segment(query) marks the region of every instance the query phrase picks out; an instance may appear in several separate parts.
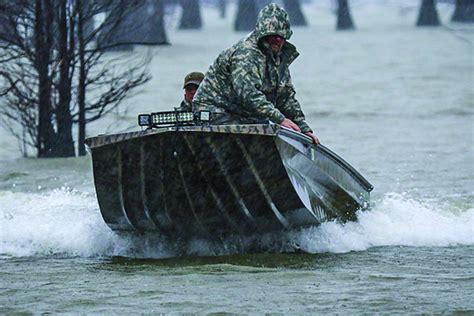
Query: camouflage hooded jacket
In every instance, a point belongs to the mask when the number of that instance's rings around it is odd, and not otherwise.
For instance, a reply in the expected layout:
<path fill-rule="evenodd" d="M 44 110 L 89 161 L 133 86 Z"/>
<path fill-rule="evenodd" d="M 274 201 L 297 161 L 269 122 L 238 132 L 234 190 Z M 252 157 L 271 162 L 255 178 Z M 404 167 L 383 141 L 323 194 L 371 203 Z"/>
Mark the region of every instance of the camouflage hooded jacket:
<path fill-rule="evenodd" d="M 292 36 L 288 15 L 285 10 L 273 3 L 264 7 L 259 14 L 256 28 L 253 32 L 233 46 L 220 54 L 208 71 L 193 100 L 194 110 L 222 110 L 234 116 L 240 117 L 249 122 L 256 120 L 270 120 L 276 123 L 281 123 L 285 117 L 293 120 L 303 132 L 312 131 L 307 124 L 299 103 L 295 98 L 295 91 L 291 81 L 289 66 L 299 54 L 294 46 L 286 41 L 280 53 L 276 56 L 271 52 L 271 48 L 262 44 L 261 39 L 266 36 L 275 34 L 283 37 L 287 40 Z"/>

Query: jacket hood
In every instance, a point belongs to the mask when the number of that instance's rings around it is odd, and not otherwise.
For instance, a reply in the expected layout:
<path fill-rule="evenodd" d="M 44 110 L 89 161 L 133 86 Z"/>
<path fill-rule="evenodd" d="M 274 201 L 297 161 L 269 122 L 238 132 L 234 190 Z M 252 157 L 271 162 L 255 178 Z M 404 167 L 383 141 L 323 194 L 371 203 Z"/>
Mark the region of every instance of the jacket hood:
<path fill-rule="evenodd" d="M 258 41 L 259 41 L 264 37 L 268 35 L 279 35 L 288 40 L 289 40 L 292 34 L 290 27 L 290 23 L 288 14 L 285 10 L 274 3 L 270 3 L 263 8 L 259 13 L 256 26 L 255 31 Z"/>

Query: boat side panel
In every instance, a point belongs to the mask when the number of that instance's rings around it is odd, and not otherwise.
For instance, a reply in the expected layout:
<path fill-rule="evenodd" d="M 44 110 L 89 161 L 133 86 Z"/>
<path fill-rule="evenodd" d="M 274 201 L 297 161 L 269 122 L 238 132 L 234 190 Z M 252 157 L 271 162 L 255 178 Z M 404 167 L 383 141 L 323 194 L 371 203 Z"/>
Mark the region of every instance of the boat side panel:
<path fill-rule="evenodd" d="M 341 166 L 325 151 L 323 151 L 312 149 L 311 159 L 324 174 L 331 178 L 333 182 L 338 184 L 339 187 L 355 201 L 358 203 L 360 208 L 367 208 L 369 203 L 371 186 L 368 191 L 366 186 L 362 185 L 361 181 L 353 177 L 353 174 L 348 172 L 347 169 Z"/>
<path fill-rule="evenodd" d="M 178 164 L 180 159 L 184 159 L 184 147 L 180 142 L 178 133 L 169 133 L 160 136 L 159 140 L 161 144 L 159 153 L 160 157 L 161 165 L 157 166 L 149 166 L 149 170 L 153 170 L 153 174 L 161 174 L 163 190 L 163 198 L 166 204 L 169 216 L 173 223 L 175 231 L 178 236 L 190 235 L 199 233 L 199 229 L 193 214 L 192 214 L 188 199 L 181 180 L 180 171 Z"/>
<path fill-rule="evenodd" d="M 143 200 L 142 191 L 143 176 L 142 143 L 141 139 L 136 141 L 128 141 L 121 143 L 119 147 L 121 151 L 121 172 L 122 198 L 125 212 L 135 228 L 140 231 L 155 230 L 155 225 L 149 216 L 147 207 L 144 203 L 147 199 Z"/>
<path fill-rule="evenodd" d="M 151 138 L 143 138 L 142 143 L 143 185 L 142 191 L 143 197 L 146 201 L 147 208 L 151 219 L 159 230 L 168 233 L 174 230 L 174 224 L 170 216 L 164 189 L 164 172 L 162 168 L 164 161 L 162 146 L 162 140 Z"/>
<path fill-rule="evenodd" d="M 255 181 L 254 176 L 250 171 L 243 152 L 237 143 L 242 141 L 243 135 L 232 135 L 229 137 L 225 135 L 212 135 L 209 139 L 208 143 L 211 150 L 210 152 L 215 162 L 213 178 L 220 183 L 219 190 L 221 195 L 226 199 L 227 211 L 241 225 L 250 231 L 254 231 L 256 227 L 263 229 L 268 229 L 271 227 L 281 227 L 277 219 L 271 213 Z M 266 146 L 262 138 L 262 147 Z"/>
<path fill-rule="evenodd" d="M 260 193 L 260 201 L 264 202 L 265 206 L 262 210 L 261 216 L 262 220 L 273 218 L 279 221 L 280 227 L 289 228 L 295 225 L 291 217 L 292 210 L 304 208 L 293 188 L 288 178 L 284 167 L 280 158 L 273 138 L 265 138 L 260 139 L 243 135 L 239 138 L 241 142 L 239 145 L 246 163 L 247 181 L 251 181 L 253 185 L 252 190 Z M 314 224 L 314 222 L 306 222 L 306 224 Z"/>
<path fill-rule="evenodd" d="M 305 149 L 300 151 L 309 157 L 313 160 L 315 152 L 317 152 L 318 156 L 323 155 L 328 159 L 333 160 L 331 164 L 335 164 L 339 166 L 338 170 L 339 169 L 343 169 L 345 174 L 350 178 L 352 182 L 358 182 L 358 185 L 361 186 L 362 190 L 366 192 L 370 192 L 374 187 L 353 167 L 342 158 L 325 146 L 321 144 L 316 146 L 314 145 L 309 137 L 284 127 L 281 127 L 277 134 L 279 138 L 286 139 L 285 141 L 289 143 L 293 143 L 297 142 L 299 147 L 303 146 Z M 310 152 L 309 148 L 313 149 Z"/>
<path fill-rule="evenodd" d="M 202 235 L 217 237 L 227 231 L 234 231 L 239 225 L 232 227 L 232 223 L 227 216 L 224 203 L 216 191 L 218 184 L 210 175 L 210 171 L 214 166 L 207 157 L 201 157 L 206 151 L 200 150 L 204 145 L 202 137 L 195 139 L 185 139 L 185 133 L 180 132 L 161 134 L 159 137 L 148 137 L 146 141 L 150 143 L 160 142 L 159 151 L 153 154 L 160 157 L 160 164 L 149 164 L 148 168 L 150 172 L 149 177 L 156 177 L 160 179 L 160 198 L 155 201 L 161 200 L 160 205 L 165 207 L 167 215 L 173 224 L 174 235 L 183 238 Z M 148 190 L 149 194 L 154 195 L 153 190 Z M 155 210 L 159 210 L 160 206 L 156 204 Z M 154 162 L 150 159 L 149 163 Z"/>
<path fill-rule="evenodd" d="M 103 147 L 92 149 L 92 156 L 95 188 L 102 217 L 107 224 L 114 230 L 128 230 L 135 229 L 127 217 L 126 217 L 122 199 L 121 174 L 121 157 L 119 147 Z"/>
<path fill-rule="evenodd" d="M 306 207 L 319 222 L 336 219 L 341 219 L 344 221 L 357 219 L 355 212 L 362 207 L 353 196 L 343 189 L 340 183 L 330 176 L 339 173 L 345 172 L 342 168 L 327 158 L 323 155 L 315 155 L 313 158 L 309 153 L 312 147 L 306 147 L 299 143 L 295 143 L 284 137 L 279 137 L 277 140 L 279 151 L 289 176 L 302 201 Z"/>
<path fill-rule="evenodd" d="M 183 165 L 183 169 L 186 170 L 186 178 L 195 199 L 199 201 L 199 205 L 196 209 L 206 220 L 206 225 L 211 232 L 216 235 L 223 235 L 229 232 L 244 232 L 246 227 L 246 222 L 242 214 L 231 212 L 235 207 L 232 200 L 232 194 L 227 188 L 228 184 L 225 177 L 225 172 L 219 164 L 219 156 L 216 155 L 213 149 L 217 142 L 224 144 L 230 141 L 229 137 L 225 137 L 219 135 L 200 133 L 181 133 L 184 142 L 189 150 L 188 154 L 190 159 Z"/>
<path fill-rule="evenodd" d="M 219 208 L 220 202 L 216 197 L 213 187 L 207 178 L 204 167 L 196 157 L 196 151 L 203 145 L 200 143 L 193 143 L 186 139 L 184 134 L 175 132 L 169 140 L 169 145 L 172 149 L 174 162 L 176 163 L 177 177 L 175 180 L 176 184 L 176 188 L 180 187 L 182 199 L 186 202 L 186 212 L 190 220 L 187 224 L 186 230 L 180 234 L 184 235 L 194 236 L 203 235 L 214 238 L 219 236 L 219 229 L 227 229 L 227 223 L 223 217 Z"/>

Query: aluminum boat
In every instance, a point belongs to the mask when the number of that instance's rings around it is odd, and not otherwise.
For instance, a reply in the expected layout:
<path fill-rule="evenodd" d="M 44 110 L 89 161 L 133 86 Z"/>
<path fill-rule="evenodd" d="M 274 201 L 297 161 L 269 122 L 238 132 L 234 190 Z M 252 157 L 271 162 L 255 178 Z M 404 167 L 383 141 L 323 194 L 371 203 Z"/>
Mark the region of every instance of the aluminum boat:
<path fill-rule="evenodd" d="M 108 226 L 114 231 L 144 233 L 153 232 L 172 237 L 186 238 L 201 237 L 221 237 L 234 234 L 248 234 L 295 229 L 314 225 L 333 220 L 348 221 L 356 220 L 356 211 L 368 207 L 372 185 L 350 165 L 324 145 L 314 145 L 309 137 L 276 124 L 222 125 L 203 124 L 186 126 L 168 126 L 112 135 L 101 135 L 87 139 L 86 143 L 92 156 L 94 181 L 101 214 Z"/>

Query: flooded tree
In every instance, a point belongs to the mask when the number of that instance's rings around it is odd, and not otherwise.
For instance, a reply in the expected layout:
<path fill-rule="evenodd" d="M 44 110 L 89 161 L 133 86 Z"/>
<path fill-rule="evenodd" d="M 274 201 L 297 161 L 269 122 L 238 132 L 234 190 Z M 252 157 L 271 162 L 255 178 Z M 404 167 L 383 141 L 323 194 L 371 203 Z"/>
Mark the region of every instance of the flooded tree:
<path fill-rule="evenodd" d="M 140 21 L 143 26 L 136 31 L 138 32 L 144 32 L 141 36 L 142 41 L 140 41 L 139 35 L 134 41 L 139 44 L 150 45 L 168 45 L 169 43 L 166 32 L 164 19 L 165 13 L 165 8 L 163 0 L 147 0 L 145 4 L 139 8 L 137 22 Z"/>
<path fill-rule="evenodd" d="M 36 0 L 34 1 L 10 2 L 0 7 L 1 14 L 7 18 L 12 31 L 11 36 L 3 36 L 0 32 L 0 95 L 1 101 L 0 116 L 2 125 L 23 143 L 34 147 L 38 157 L 67 157 L 75 155 L 74 141 L 72 135 L 73 125 L 77 124 L 79 128 L 78 145 L 79 155 L 84 153 L 84 141 L 86 124 L 117 108 L 120 103 L 135 88 L 146 82 L 149 78 L 146 69 L 150 57 L 137 55 L 108 57 L 102 47 L 98 47 L 95 42 L 97 34 L 107 29 L 112 31 L 121 19 L 116 19 L 113 26 L 101 22 L 91 30 L 91 23 L 96 15 L 112 5 L 125 17 L 128 8 L 132 9 L 134 4 L 124 0 L 102 0 L 98 1 L 74 0 Z M 120 16 L 118 11 L 115 16 Z"/>
<path fill-rule="evenodd" d="M 292 26 L 306 26 L 307 22 L 303 13 L 301 9 L 301 5 L 299 0 L 283 0 L 284 7 L 287 12 L 288 13 L 290 18 L 290 22 Z"/>
<path fill-rule="evenodd" d="M 217 3 L 218 9 L 220 14 L 220 18 L 224 18 L 226 17 L 227 7 L 227 0 L 218 0 Z"/>
<path fill-rule="evenodd" d="M 13 33 L 14 33 L 13 27 L 14 27 L 9 21 L 8 16 L 5 15 L 6 13 L 4 9 L 7 4 L 7 0 L 0 0 L 0 37 L 4 38 L 7 37 L 11 37 Z"/>
<path fill-rule="evenodd" d="M 147 45 L 163 45 L 168 43 L 164 25 L 164 4 L 163 0 L 136 0 L 131 2 L 123 9 L 127 11 L 125 15 L 120 11 L 119 2 L 110 2 L 110 6 L 106 7 L 107 15 L 105 24 L 110 27 L 104 28 L 99 36 L 98 45 L 109 50 L 132 50 L 134 45 L 138 44 Z"/>
<path fill-rule="evenodd" d="M 433 0 L 422 0 L 422 1 L 417 21 L 416 25 L 419 26 L 439 26 L 440 24 L 439 17 L 436 8 L 435 1 Z"/>
<path fill-rule="evenodd" d="M 145 16 L 145 23 L 147 26 L 141 31 L 146 32 L 144 41 L 142 43 L 150 45 L 165 45 L 169 44 L 166 33 L 164 17 L 165 15 L 165 8 L 163 0 L 147 0 L 148 3 L 146 7 L 146 14 L 142 15 L 142 20 Z"/>
<path fill-rule="evenodd" d="M 200 2 L 197 0 L 181 0 L 182 12 L 181 21 L 180 19 L 179 29 L 199 29 L 202 27 L 202 23 L 200 6 Z"/>
<path fill-rule="evenodd" d="M 338 0 L 337 17 L 337 30 L 351 30 L 355 28 L 351 15 L 348 0 Z"/>
<path fill-rule="evenodd" d="M 57 90 L 58 96 L 56 104 L 55 115 L 57 123 L 56 155 L 62 157 L 68 157 L 75 156 L 75 151 L 72 133 L 72 115 L 70 110 L 71 94 L 71 84 L 72 78 L 71 73 L 73 70 L 71 67 L 72 60 L 71 55 L 71 45 L 73 46 L 76 41 L 72 38 L 74 34 L 73 30 L 68 29 L 68 16 L 70 12 L 68 12 L 67 0 L 58 0 L 58 15 L 57 19 L 58 39 L 58 54 L 57 58 L 59 61 L 59 76 L 57 84 Z"/>
<path fill-rule="evenodd" d="M 256 24 L 258 14 L 257 5 L 255 0 L 238 0 L 238 4 L 236 17 L 234 25 L 234 31 L 250 31 L 254 29 Z"/>
<path fill-rule="evenodd" d="M 455 10 L 451 20 L 454 22 L 463 22 L 474 23 L 474 1 L 470 0 L 456 0 Z"/>

